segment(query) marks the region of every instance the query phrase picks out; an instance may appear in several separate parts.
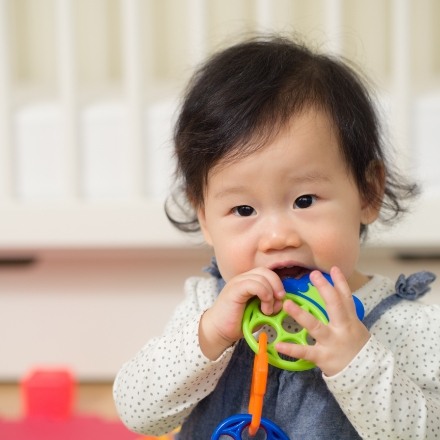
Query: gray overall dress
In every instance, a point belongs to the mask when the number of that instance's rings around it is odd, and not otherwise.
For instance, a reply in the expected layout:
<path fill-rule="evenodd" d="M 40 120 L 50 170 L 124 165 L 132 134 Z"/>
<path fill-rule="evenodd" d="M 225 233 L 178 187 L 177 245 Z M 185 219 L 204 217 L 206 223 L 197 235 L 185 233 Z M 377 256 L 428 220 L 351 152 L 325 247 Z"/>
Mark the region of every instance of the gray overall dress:
<path fill-rule="evenodd" d="M 297 372 L 283 370 L 269 365 L 269 369 L 266 394 L 264 400 L 263 417 L 275 423 L 292 439 L 311 440 L 334 439 L 361 439 L 326 386 L 319 368 Z M 229 364 L 212 393 L 199 402 L 183 425 L 177 437 L 178 440 L 209 440 L 218 424 L 229 416 L 237 414 L 247 414 L 254 357 L 254 353 L 243 338 L 237 344 Z M 396 284 L 396 293 L 380 302 L 363 320 L 367 328 L 371 327 L 385 311 L 403 299 L 413 300 L 426 293 L 435 276 L 428 272 L 419 272 L 407 278 L 401 275 Z M 214 261 L 214 263 L 207 271 L 218 278 L 219 291 L 224 283 Z M 258 432 L 255 440 L 260 437 Z"/>

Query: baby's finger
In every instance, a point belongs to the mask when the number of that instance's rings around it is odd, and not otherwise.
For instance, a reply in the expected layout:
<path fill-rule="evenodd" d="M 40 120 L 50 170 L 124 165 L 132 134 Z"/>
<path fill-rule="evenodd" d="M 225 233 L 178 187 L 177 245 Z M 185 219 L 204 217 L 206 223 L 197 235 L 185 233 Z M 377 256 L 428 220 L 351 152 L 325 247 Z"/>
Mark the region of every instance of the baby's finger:
<path fill-rule="evenodd" d="M 280 278 L 276 273 L 269 269 L 265 268 L 260 268 L 262 275 L 266 277 L 266 278 L 269 282 L 272 288 L 273 295 L 274 295 L 276 299 L 281 300 L 284 298 L 286 292 L 285 291 L 284 286 Z"/>
<path fill-rule="evenodd" d="M 326 304 L 326 310 L 329 316 L 330 321 L 334 324 L 345 321 L 353 315 L 356 315 L 354 304 L 351 291 L 346 281 L 344 276 L 340 270 L 336 268 L 332 268 L 330 272 L 334 285 L 334 287 L 319 271 L 315 271 L 310 274 L 310 278 L 313 284 L 318 290 Z"/>
<path fill-rule="evenodd" d="M 311 314 L 292 301 L 290 300 L 286 300 L 283 306 L 284 310 L 301 326 L 307 330 L 311 337 L 317 340 L 325 336 L 328 332 L 327 325 L 323 323 L 317 319 Z"/>
<path fill-rule="evenodd" d="M 294 359 L 305 359 L 310 361 L 316 363 L 314 356 L 313 347 L 308 345 L 303 345 L 284 342 L 279 342 L 275 345 L 275 349 L 280 353 Z"/>
<path fill-rule="evenodd" d="M 348 299 L 352 300 L 352 293 L 347 281 L 344 275 L 341 270 L 337 267 L 335 266 L 336 267 L 332 267 L 330 271 L 330 275 L 335 286 L 342 296 Z M 351 301 L 348 302 L 351 304 Z"/>
<path fill-rule="evenodd" d="M 249 277 L 246 281 L 246 288 L 247 296 L 250 297 L 257 296 L 261 301 L 260 308 L 263 313 L 267 315 L 270 315 L 280 310 L 281 308 L 281 301 L 277 300 L 275 297 L 272 284 L 268 278 L 264 276 L 257 273 L 249 274 Z"/>
<path fill-rule="evenodd" d="M 285 293 L 284 287 L 281 280 L 276 273 L 266 268 L 261 267 L 253 270 L 253 276 L 261 277 L 261 281 L 268 287 L 265 291 L 253 293 L 260 298 L 261 303 L 261 307 L 262 312 L 268 315 L 279 312 L 282 308 L 283 300 Z"/>

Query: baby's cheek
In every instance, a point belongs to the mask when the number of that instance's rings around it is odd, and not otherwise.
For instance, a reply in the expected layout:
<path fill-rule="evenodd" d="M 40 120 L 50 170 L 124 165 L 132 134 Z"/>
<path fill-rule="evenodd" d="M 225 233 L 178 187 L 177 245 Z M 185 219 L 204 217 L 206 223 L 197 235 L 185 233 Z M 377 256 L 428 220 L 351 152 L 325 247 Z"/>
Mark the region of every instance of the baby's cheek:
<path fill-rule="evenodd" d="M 342 271 L 346 277 L 350 276 L 356 267 L 358 261 L 360 245 L 359 238 L 353 239 L 353 238 L 340 233 L 339 231 L 332 231 L 334 232 L 322 236 L 316 241 L 315 254 L 318 266 L 324 268 L 329 271 L 332 266 L 338 266 Z"/>
<path fill-rule="evenodd" d="M 217 262 L 220 272 L 222 276 L 225 281 L 229 281 L 233 277 L 248 271 L 254 267 L 249 267 L 249 264 L 247 264 L 247 259 L 241 254 L 237 252 L 232 251 L 230 252 L 220 253 L 216 253 Z"/>

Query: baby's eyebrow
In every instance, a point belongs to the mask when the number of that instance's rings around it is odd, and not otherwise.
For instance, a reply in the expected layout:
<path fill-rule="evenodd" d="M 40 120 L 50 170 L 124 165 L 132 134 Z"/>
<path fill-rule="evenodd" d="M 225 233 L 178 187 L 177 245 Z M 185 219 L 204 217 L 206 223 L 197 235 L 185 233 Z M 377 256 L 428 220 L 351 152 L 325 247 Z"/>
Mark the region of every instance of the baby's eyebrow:
<path fill-rule="evenodd" d="M 299 184 L 300 183 L 305 183 L 324 182 L 328 182 L 331 180 L 329 174 L 324 172 L 319 171 L 315 171 L 313 172 L 299 173 L 292 176 L 286 179 L 289 183 Z"/>
<path fill-rule="evenodd" d="M 217 199 L 232 195 L 240 195 L 244 193 L 249 190 L 245 185 L 236 185 L 238 186 L 233 186 L 220 189 L 220 190 L 215 193 L 214 193 L 213 197 Z"/>
<path fill-rule="evenodd" d="M 312 183 L 325 183 L 331 181 L 330 177 L 327 173 L 323 172 L 307 172 L 305 173 L 296 173 L 291 176 L 286 178 L 286 184 L 293 185 L 305 184 Z M 249 186 L 242 184 L 231 186 L 226 186 L 218 190 L 213 196 L 214 198 L 218 199 L 229 196 L 240 195 L 244 194 L 250 190 Z"/>

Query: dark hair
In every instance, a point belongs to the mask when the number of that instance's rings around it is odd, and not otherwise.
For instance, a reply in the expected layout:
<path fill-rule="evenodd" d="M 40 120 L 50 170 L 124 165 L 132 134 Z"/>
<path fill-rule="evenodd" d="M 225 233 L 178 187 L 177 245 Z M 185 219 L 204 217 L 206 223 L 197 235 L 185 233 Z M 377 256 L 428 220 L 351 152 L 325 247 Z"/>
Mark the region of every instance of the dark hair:
<path fill-rule="evenodd" d="M 179 229 L 187 232 L 200 230 L 195 210 L 202 206 L 209 171 L 222 160 L 233 160 L 248 155 L 271 140 L 291 117 L 309 108 L 325 111 L 335 127 L 339 140 L 341 152 L 361 194 L 371 203 L 381 207 L 381 221 L 388 222 L 407 210 L 403 203 L 417 193 L 417 186 L 406 182 L 392 170 L 386 160 L 378 117 L 371 95 L 360 75 L 345 60 L 313 52 L 304 45 L 282 37 L 272 36 L 255 38 L 242 42 L 212 56 L 195 74 L 189 84 L 175 129 L 174 140 L 177 165 L 176 177 L 180 185 L 167 201 L 165 207 L 168 218 Z M 369 171 L 378 163 L 383 165 L 385 176 L 385 194 Z M 176 206 L 184 216 L 179 218 L 175 210 Z M 366 231 L 366 225 L 361 225 L 361 235 Z"/>

